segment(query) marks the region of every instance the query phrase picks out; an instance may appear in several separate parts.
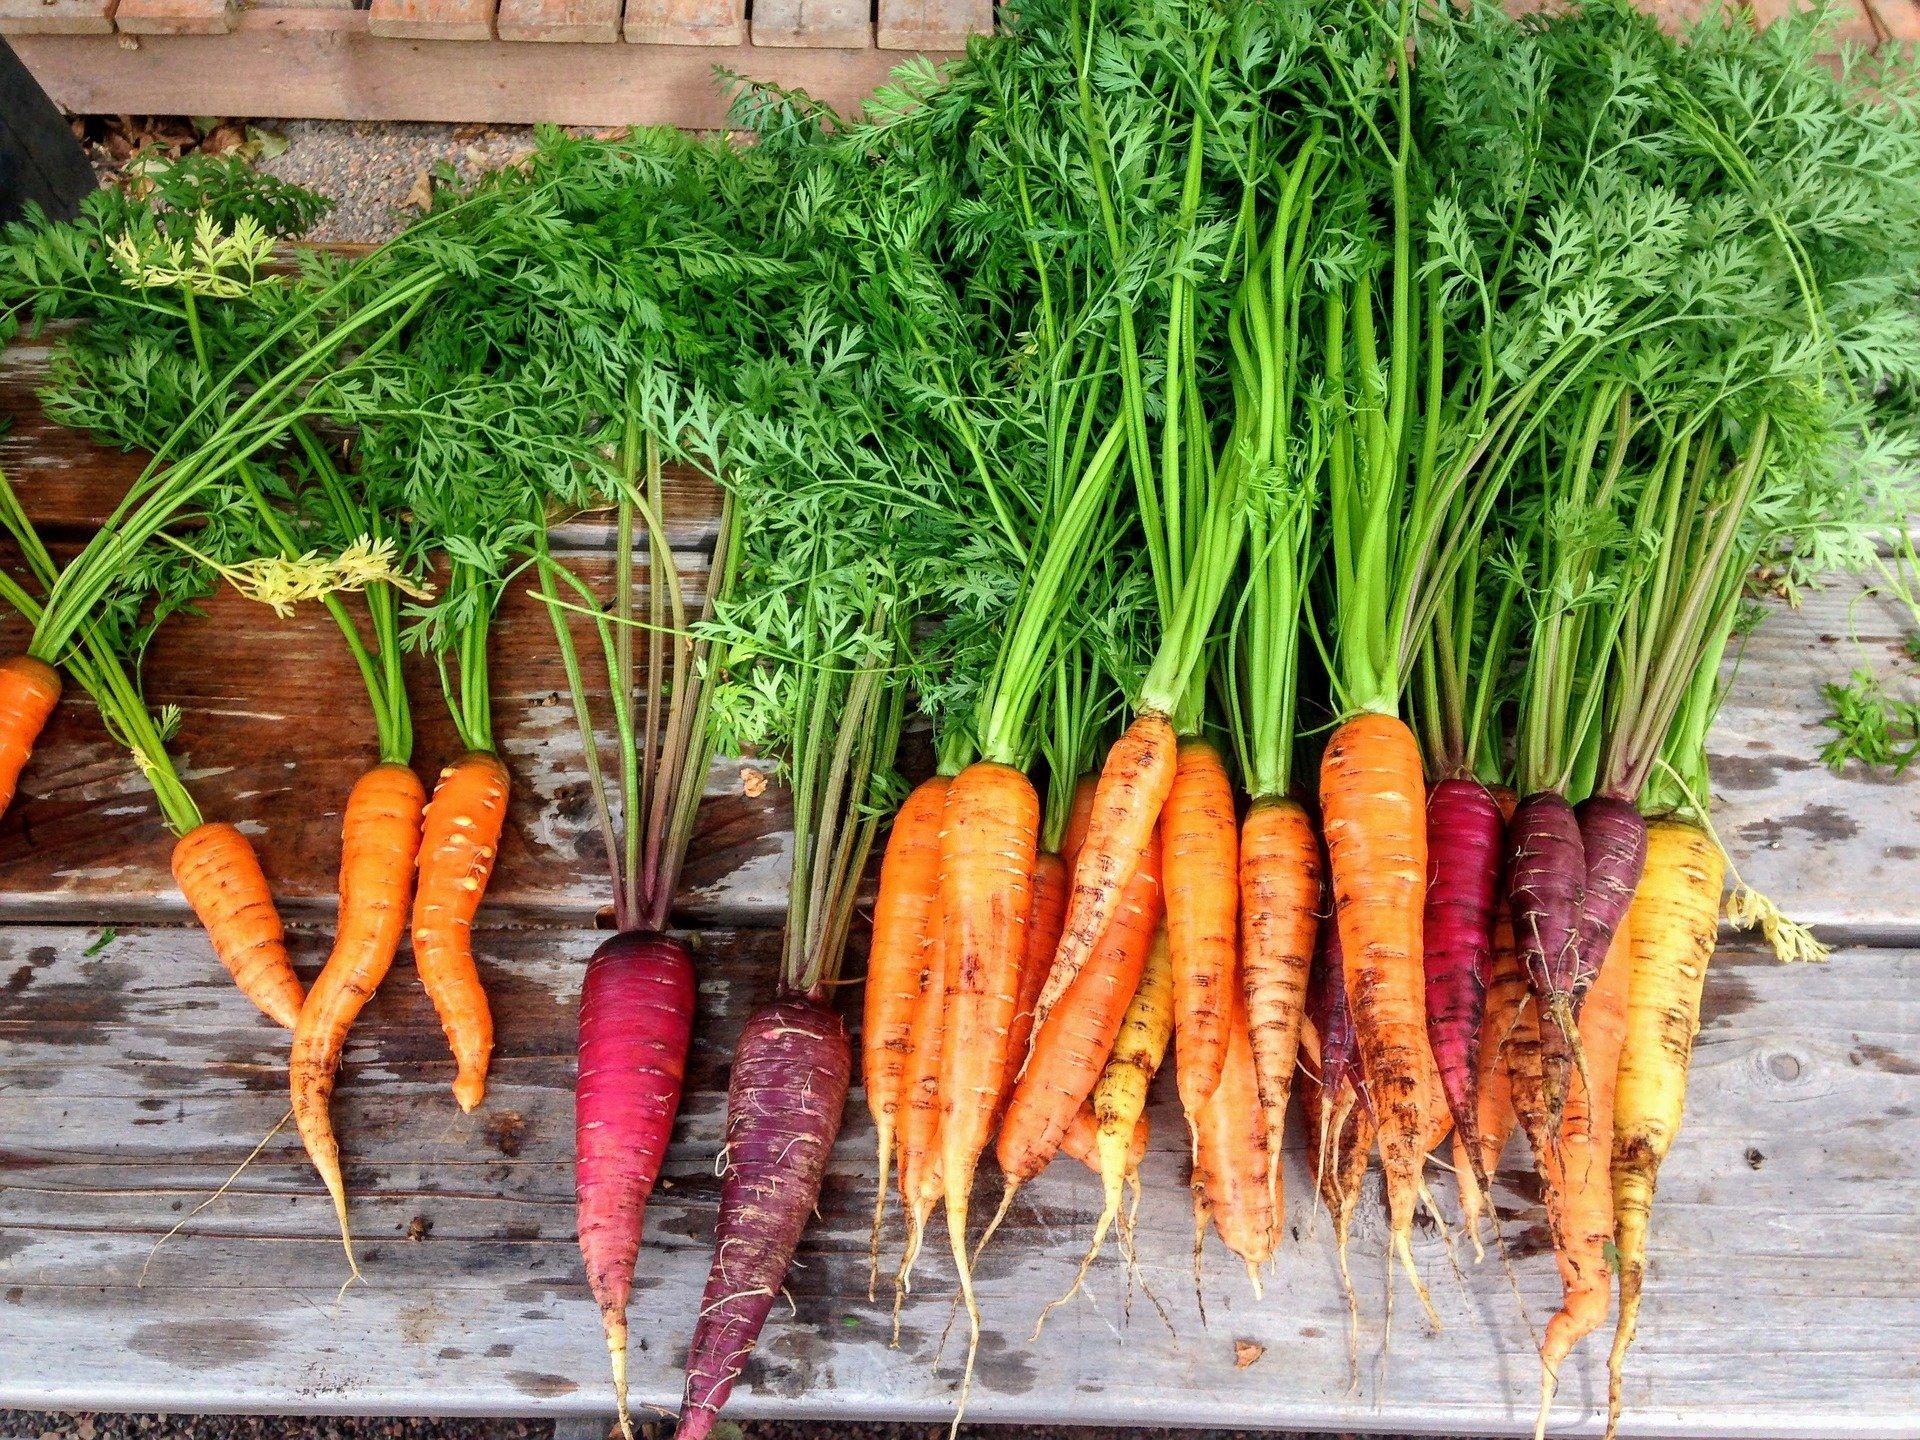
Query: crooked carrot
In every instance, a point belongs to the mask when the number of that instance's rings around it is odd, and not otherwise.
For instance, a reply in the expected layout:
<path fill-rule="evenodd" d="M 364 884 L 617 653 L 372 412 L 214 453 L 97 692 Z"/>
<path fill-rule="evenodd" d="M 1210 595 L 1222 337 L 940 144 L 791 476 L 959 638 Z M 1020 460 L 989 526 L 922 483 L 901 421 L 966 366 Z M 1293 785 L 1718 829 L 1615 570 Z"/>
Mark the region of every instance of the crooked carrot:
<path fill-rule="evenodd" d="M 334 945 L 297 1018 L 289 1063 L 292 1109 L 305 1146 L 332 1199 L 350 1266 L 356 1272 L 339 1151 L 328 1108 L 347 1034 L 358 1015 L 388 973 L 405 930 L 426 796 L 419 778 L 409 766 L 384 762 L 365 773 L 351 791 L 343 818 L 338 920 Z"/>
<path fill-rule="evenodd" d="M 471 929 L 494 863 L 505 819 L 510 778 L 503 763 L 491 752 L 475 751 L 458 758 L 443 769 L 425 811 L 412 922 L 414 957 L 419 976 L 439 1016 L 458 1068 L 453 1091 L 463 1111 L 472 1111 L 483 1098 L 494 1032 L 490 1010 L 473 955 Z"/>

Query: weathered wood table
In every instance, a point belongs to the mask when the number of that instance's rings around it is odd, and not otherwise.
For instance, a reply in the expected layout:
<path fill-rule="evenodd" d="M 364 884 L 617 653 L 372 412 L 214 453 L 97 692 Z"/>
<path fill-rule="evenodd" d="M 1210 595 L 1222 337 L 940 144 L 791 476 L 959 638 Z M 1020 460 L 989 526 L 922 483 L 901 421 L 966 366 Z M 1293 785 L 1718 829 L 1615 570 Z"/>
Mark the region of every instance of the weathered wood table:
<path fill-rule="evenodd" d="M 516 596 L 498 636 L 499 721 L 517 792 L 479 944 L 500 1037 L 487 1104 L 460 1115 L 439 1027 L 404 956 L 352 1035 L 336 1107 L 367 1285 L 348 1290 L 332 1212 L 289 1125 L 214 1202 L 199 1208 L 286 1113 L 285 1038 L 233 989 L 174 895 L 161 823 L 136 774 L 81 702 L 62 706 L 0 837 L 0 1406 L 585 1415 L 610 1409 L 604 1350 L 575 1247 L 571 1162 L 574 1003 L 604 897 L 572 723 L 542 614 Z M 1713 964 L 1684 1132 L 1663 1175 L 1647 1308 L 1627 1390 L 1631 1433 L 1769 1437 L 1920 1435 L 1920 777 L 1829 776 L 1816 762 L 1820 683 L 1898 646 L 1901 615 L 1850 584 L 1771 618 L 1748 645 L 1716 738 L 1717 824 L 1744 876 L 1838 944 L 1830 965 L 1786 970 L 1749 942 L 1731 939 Z M 1218 1245 L 1208 1247 L 1205 1320 L 1195 1307 L 1180 1121 L 1163 1099 L 1147 1168 L 1141 1268 L 1164 1317 L 1108 1260 L 1036 1344 L 1026 1338 L 1042 1302 L 1066 1289 L 1098 1205 L 1092 1177 L 1064 1161 L 1027 1189 L 982 1269 L 988 1330 L 970 1414 L 980 1419 L 1519 1433 L 1531 1427 L 1538 1379 L 1529 1332 L 1558 1302 L 1536 1189 L 1517 1151 L 1499 1178 L 1520 1298 L 1493 1259 L 1476 1266 L 1429 1228 L 1417 1247 L 1446 1328 L 1432 1333 L 1404 1292 L 1383 1354 L 1381 1228 L 1369 1209 L 1355 1243 L 1362 1321 L 1355 1389 L 1325 1216 L 1313 1215 L 1296 1139 L 1289 1160 L 1290 1234 L 1261 1301 Z M 283 622 L 224 594 L 161 640 L 151 666 L 154 698 L 182 707 L 190 776 L 210 815 L 241 821 L 256 837 L 310 974 L 326 948 L 342 799 L 373 752 L 354 676 L 324 615 Z M 686 1101 L 640 1262 L 633 1313 L 637 1400 L 668 1406 L 707 1263 L 728 1056 L 742 1016 L 770 986 L 788 840 L 777 789 L 749 800 L 736 765 L 716 768 L 681 903 L 705 970 Z M 946 1265 L 930 1254 L 892 1349 L 886 1302 L 866 1299 L 871 1130 L 856 1092 L 819 1216 L 736 1402 L 738 1414 L 945 1418 L 959 1370 Z M 52 534 L 75 539 L 138 467 L 43 423 L 29 396 L 46 351 L 23 341 L 0 361 L 0 462 Z M 1565 1375 L 1555 1432 L 1592 1431 L 1604 1392 L 1604 1335 L 1585 1345 Z M 454 742 L 422 675 L 420 757 L 428 765 Z M 697 550 L 709 504 L 694 486 L 675 496 L 675 534 Z M 1240 1340 L 1266 1347 L 1255 1364 L 1235 1368 Z"/>

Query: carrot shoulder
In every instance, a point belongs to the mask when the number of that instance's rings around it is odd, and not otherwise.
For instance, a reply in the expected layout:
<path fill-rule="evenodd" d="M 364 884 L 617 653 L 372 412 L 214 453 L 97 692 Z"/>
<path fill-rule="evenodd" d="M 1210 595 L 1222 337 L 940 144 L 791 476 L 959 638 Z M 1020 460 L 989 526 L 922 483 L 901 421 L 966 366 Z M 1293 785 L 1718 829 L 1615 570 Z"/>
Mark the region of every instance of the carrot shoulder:
<path fill-rule="evenodd" d="M 404 934 L 426 796 L 421 782 L 409 766 L 386 762 L 366 772 L 351 791 L 343 819 L 338 920 L 334 948 L 300 1011 L 294 1030 L 289 1066 L 292 1107 L 304 1144 L 333 1201 L 350 1265 L 354 1264 L 338 1145 L 328 1108 L 346 1037 L 358 1014 L 386 976 Z"/>
<path fill-rule="evenodd" d="M 506 814 L 510 778 L 502 762 L 490 752 L 470 752 L 443 768 L 425 813 L 412 925 L 415 962 L 422 982 L 439 1016 L 458 1068 L 454 1094 L 463 1111 L 472 1111 L 484 1097 L 487 1068 L 493 1043 L 493 1024 L 472 951 L 471 928 L 492 870 Z"/>
<path fill-rule="evenodd" d="M 290 1029 L 296 1025 L 304 999 L 301 985 L 288 959 L 282 924 L 252 843 L 233 825 L 215 822 L 200 825 L 177 840 L 172 853 L 172 868 L 177 884 L 204 927 L 220 961 L 232 975 L 239 989 L 273 1020 Z"/>

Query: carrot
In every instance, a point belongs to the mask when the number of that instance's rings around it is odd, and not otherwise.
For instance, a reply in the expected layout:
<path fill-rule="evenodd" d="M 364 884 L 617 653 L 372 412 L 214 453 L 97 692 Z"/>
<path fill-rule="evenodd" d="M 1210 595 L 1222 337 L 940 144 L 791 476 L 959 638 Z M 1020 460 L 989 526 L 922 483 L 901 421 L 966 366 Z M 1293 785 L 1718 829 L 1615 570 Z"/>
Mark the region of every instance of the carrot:
<path fill-rule="evenodd" d="M 1259 1103 L 1244 997 L 1235 986 L 1229 1000 L 1227 1048 L 1219 1082 L 1196 1116 L 1193 1181 L 1196 1223 L 1195 1258 L 1197 1268 L 1205 1225 L 1210 1218 L 1224 1243 L 1244 1261 L 1256 1298 L 1262 1293 L 1258 1270 L 1272 1257 L 1281 1216 L 1270 1180 L 1269 1152 L 1278 1139 L 1269 1135 L 1265 1114 Z"/>
<path fill-rule="evenodd" d="M 1499 893 L 1503 821 L 1494 796 L 1475 778 L 1453 776 L 1434 785 L 1428 798 L 1429 876 L 1423 927 L 1428 1036 L 1448 1110 L 1463 1141 L 1470 1170 L 1478 1165 L 1480 1148 L 1476 1141 L 1479 1040 Z M 1484 1184 L 1484 1174 L 1476 1170 L 1469 1179 Z"/>
<path fill-rule="evenodd" d="M 209 822 L 192 829 L 178 840 L 172 850 L 172 872 L 181 891 L 199 918 L 220 960 L 233 977 L 240 991 L 276 1022 L 290 1029 L 296 1025 L 304 999 L 302 987 L 288 959 L 281 921 L 255 851 L 246 837 L 231 824 Z"/>
<path fill-rule="evenodd" d="M 1580 1023 L 1591 1088 L 1576 1076 L 1562 1116 L 1557 1146 L 1539 1156 L 1563 1288 L 1563 1304 L 1549 1320 L 1541 1343 L 1542 1391 L 1535 1435 L 1543 1438 L 1561 1366 L 1576 1343 L 1603 1323 L 1612 1296 L 1607 1252 L 1615 1231 L 1609 1168 L 1616 1074 L 1625 1027 L 1630 963 L 1630 921 L 1614 929 L 1610 947 L 1581 1010 Z"/>
<path fill-rule="evenodd" d="M 1059 853 L 1070 875 L 1085 841 L 1091 819 L 1093 803 L 1098 781 L 1098 775 L 1086 774 L 1077 779 L 1064 825 Z"/>
<path fill-rule="evenodd" d="M 941 842 L 941 914 L 944 978 L 942 1037 L 938 1085 L 941 1177 L 951 1246 L 970 1322 L 969 1375 L 980 1319 L 967 1252 L 967 1215 L 977 1161 L 990 1138 L 1018 993 L 1039 827 L 1039 801 L 1026 775 L 1008 765 L 982 760 L 966 767 L 949 786 Z"/>
<path fill-rule="evenodd" d="M 1361 1079 L 1360 1059 L 1345 987 L 1338 925 L 1322 925 L 1307 996 L 1307 1018 L 1302 1037 L 1302 1094 L 1307 1123 L 1309 1160 L 1317 1194 L 1334 1218 L 1338 1273 L 1350 1318 L 1348 1348 L 1354 1383 L 1358 1384 L 1358 1306 L 1348 1258 L 1352 1218 L 1359 1202 L 1377 1127 Z"/>
<path fill-rule="evenodd" d="M 1509 830 L 1507 898 L 1516 942 L 1543 1020 L 1541 1051 L 1543 1093 L 1550 1129 L 1556 1127 L 1571 1069 L 1578 1059 L 1574 1006 L 1580 923 L 1585 901 L 1587 861 L 1577 814 L 1562 794 L 1547 789 L 1526 796 L 1517 806 Z"/>
<path fill-rule="evenodd" d="M 300 1010 L 294 1030 L 289 1066 L 292 1107 L 304 1144 L 333 1201 L 350 1267 L 358 1274 L 353 1255 L 339 1151 L 328 1108 L 348 1030 L 386 976 L 404 934 L 426 796 L 419 778 L 409 766 L 383 762 L 364 774 L 351 791 L 343 818 L 339 913 L 335 941 L 327 961 Z"/>
<path fill-rule="evenodd" d="M 1101 1158 L 1099 1150 L 1099 1119 L 1092 1102 L 1088 1100 L 1078 1111 L 1061 1142 L 1060 1153 L 1079 1161 L 1096 1175 L 1101 1174 Z M 1135 1177 L 1146 1152 L 1150 1136 L 1149 1117 L 1143 1114 L 1135 1124 L 1131 1138 L 1125 1150 L 1124 1177 Z"/>
<path fill-rule="evenodd" d="M 1648 1225 L 1658 1173 L 1682 1121 L 1692 1043 L 1697 1032 L 1705 975 L 1715 947 L 1725 860 L 1713 838 L 1699 827 L 1675 818 L 1650 824 L 1645 869 L 1625 926 L 1630 933 L 1631 972 L 1626 1003 L 1626 1027 L 1614 1103 L 1611 1172 L 1620 1280 L 1620 1310 L 1609 1362 L 1608 1436 L 1614 1434 L 1621 1411 L 1624 1361 L 1634 1337 L 1644 1284 Z"/>
<path fill-rule="evenodd" d="M 608 1347 L 622 1432 L 631 1436 L 627 1402 L 627 1309 L 646 1208 L 664 1162 L 680 1100 L 696 1002 L 697 983 L 692 959 L 680 941 L 653 931 L 622 930 L 602 943 L 588 962 L 580 999 L 578 1079 L 576 1085 L 576 1200 L 579 1240 L 591 1292 L 600 1308 Z"/>
<path fill-rule="evenodd" d="M 1036 1032 L 1030 1059 L 1016 1086 L 997 1140 L 996 1157 L 1008 1183 L 999 1214 L 1004 1215 L 1017 1188 L 1040 1173 L 1056 1152 L 1075 1115 L 1096 1086 L 1137 989 L 1162 913 L 1159 844 L 1151 836 L 1141 863 L 1130 879 L 1103 939 L 1063 999 Z"/>
<path fill-rule="evenodd" d="M 1236 971 L 1237 951 L 1239 840 L 1232 787 L 1219 752 L 1202 738 L 1179 743 L 1173 783 L 1161 813 L 1160 832 L 1166 887 L 1166 923 L 1174 976 L 1176 1071 L 1182 1106 L 1191 1121 L 1219 1083 L 1227 1049 L 1230 1007 L 1224 990 Z"/>
<path fill-rule="evenodd" d="M 1433 1311 L 1411 1253 L 1412 1225 L 1421 1186 L 1423 1124 L 1419 1096 L 1421 1053 L 1427 1049 L 1422 930 L 1428 855 L 1421 756 L 1411 731 L 1395 715 L 1364 711 L 1335 730 L 1323 755 L 1320 789 L 1346 986 L 1378 1131 L 1377 1141 L 1385 1174 L 1392 1244 L 1430 1315 Z"/>
<path fill-rule="evenodd" d="M 878 1249 L 899 1111 L 905 1089 L 913 1014 L 923 987 L 928 922 L 938 895 L 939 837 L 949 777 L 935 775 L 916 787 L 895 815 L 881 866 L 868 960 L 862 1030 L 863 1087 L 875 1127 L 878 1173 L 872 1232 L 869 1296 L 877 1276 Z"/>
<path fill-rule="evenodd" d="M 23 654 L 0 661 L 0 815 L 4 815 L 16 793 L 18 782 L 40 735 L 59 700 L 63 685 L 58 670 L 33 655 Z"/>
<path fill-rule="evenodd" d="M 1033 1036 L 1037 1001 L 1063 926 L 1067 887 L 1066 868 L 1061 856 L 1042 852 L 1036 859 L 1032 880 L 1032 893 L 1019 978 L 1017 1003 L 1009 1033 L 1007 1058 L 995 1113 L 1004 1116 L 1019 1079 L 1028 1062 Z"/>
<path fill-rule="evenodd" d="M 1485 1180 L 1492 1175 L 1517 1122 L 1512 1100 L 1511 1081 L 1503 1056 L 1503 1047 L 1527 992 L 1526 978 L 1513 945 L 1510 921 L 1503 914 L 1495 917 L 1492 965 L 1478 1041 L 1475 1137 L 1478 1144 L 1478 1156 L 1467 1154 L 1465 1133 L 1455 1131 L 1456 1174 L 1460 1189 L 1463 1219 L 1479 1256 L 1484 1254 L 1479 1232 L 1481 1219 L 1490 1200 Z"/>
<path fill-rule="evenodd" d="M 1076 858 L 1063 933 L 1037 1007 L 1036 1028 L 1064 994 L 1100 940 L 1157 823 L 1174 782 L 1178 754 L 1172 724 L 1163 713 L 1146 712 L 1139 715 L 1109 751 L 1092 799 L 1085 840 Z"/>
<path fill-rule="evenodd" d="M 816 999 L 789 993 L 753 1013 L 737 1048 L 729 1089 L 721 1198 L 713 1258 L 689 1352 L 677 1440 L 705 1440 L 726 1402 L 783 1287 L 808 1216 L 815 1210 L 849 1087 L 851 1060 L 849 1039 L 837 1015 Z"/>
<path fill-rule="evenodd" d="M 453 1091 L 463 1111 L 472 1111 L 484 1097 L 486 1072 L 493 1043 L 492 1019 L 472 953 L 471 927 L 489 878 L 504 824 L 509 783 L 507 769 L 493 753 L 475 751 L 460 757 L 442 770 L 425 813 L 411 930 L 416 968 L 440 1018 L 458 1068 Z"/>
<path fill-rule="evenodd" d="M 1134 1142 L 1144 1137 L 1147 1121 L 1145 1110 L 1148 1092 L 1170 1043 L 1173 1025 L 1171 960 L 1163 928 L 1149 947 L 1139 982 L 1091 1100 L 1098 1127 L 1096 1147 L 1103 1190 L 1103 1208 L 1082 1272 L 1097 1254 L 1108 1229 L 1120 1218 L 1122 1182 L 1135 1162 L 1130 1159 Z"/>
<path fill-rule="evenodd" d="M 928 916 L 928 938 L 922 953 L 918 992 L 911 1017 L 901 1103 L 899 1185 L 909 1231 L 895 1285 L 895 1319 L 897 1324 L 900 1302 L 910 1287 L 911 1272 L 923 1240 L 926 1223 L 943 1192 L 939 1147 L 941 1104 L 939 1086 L 945 1004 L 944 945 L 941 901 L 937 889 Z"/>
<path fill-rule="evenodd" d="M 1240 842 L 1241 976 L 1248 1008 L 1250 1034 L 1260 1101 L 1271 1135 L 1282 1135 L 1296 1064 L 1319 917 L 1323 886 L 1321 846 L 1310 816 L 1296 801 L 1270 797 L 1256 802 L 1247 813 Z M 1280 1147 L 1271 1149 L 1270 1191 L 1278 1198 Z"/>

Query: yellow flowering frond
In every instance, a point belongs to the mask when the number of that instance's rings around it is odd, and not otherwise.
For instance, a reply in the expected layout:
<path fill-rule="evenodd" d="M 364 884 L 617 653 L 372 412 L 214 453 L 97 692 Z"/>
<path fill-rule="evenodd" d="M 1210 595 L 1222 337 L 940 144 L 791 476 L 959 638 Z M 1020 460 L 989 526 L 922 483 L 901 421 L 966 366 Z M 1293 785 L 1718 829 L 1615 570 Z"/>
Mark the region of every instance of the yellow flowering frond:
<path fill-rule="evenodd" d="M 255 217 L 242 216 L 230 231 L 223 232 L 209 214 L 198 215 L 191 245 L 154 229 L 128 230 L 108 241 L 108 252 L 125 283 L 136 289 L 183 288 L 193 295 L 219 299 L 241 298 L 255 285 L 260 268 L 271 259 L 274 241 Z"/>
<path fill-rule="evenodd" d="M 1759 929 L 1779 960 L 1786 963 L 1821 963 L 1829 958 L 1832 949 L 1817 938 L 1806 926 L 1786 916 L 1772 900 L 1742 881 L 1730 892 L 1724 912 L 1729 923 L 1744 929 Z"/>
<path fill-rule="evenodd" d="M 271 607 L 282 619 L 292 614 L 295 605 L 335 594 L 361 592 L 373 584 L 386 583 L 416 599 L 432 599 L 432 588 L 415 582 L 399 568 L 392 538 L 376 540 L 363 536 L 339 554 L 328 558 L 313 550 L 293 559 L 274 556 L 262 557 L 233 565 L 214 564 L 216 571 L 243 596 Z"/>

